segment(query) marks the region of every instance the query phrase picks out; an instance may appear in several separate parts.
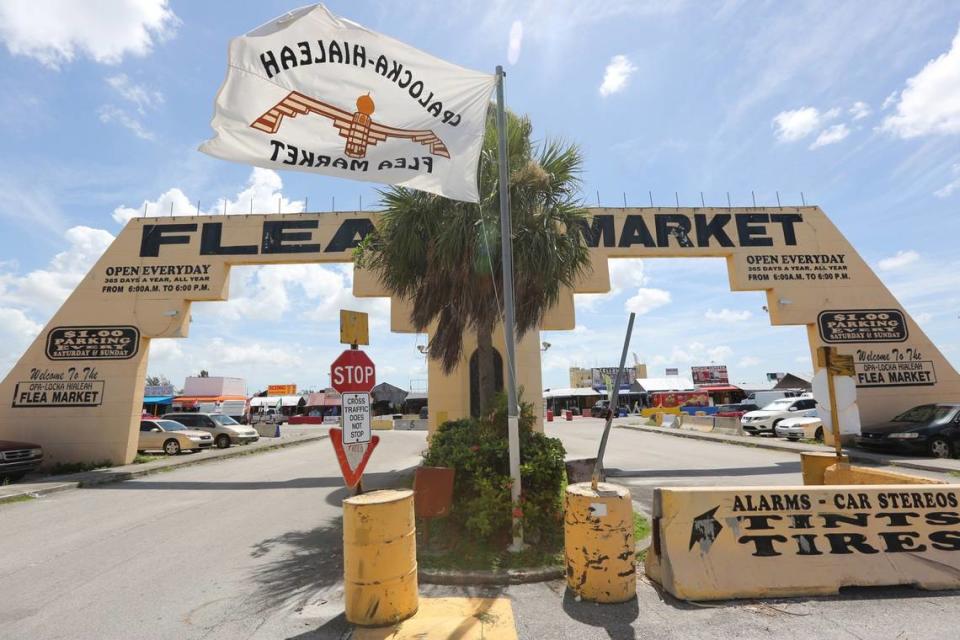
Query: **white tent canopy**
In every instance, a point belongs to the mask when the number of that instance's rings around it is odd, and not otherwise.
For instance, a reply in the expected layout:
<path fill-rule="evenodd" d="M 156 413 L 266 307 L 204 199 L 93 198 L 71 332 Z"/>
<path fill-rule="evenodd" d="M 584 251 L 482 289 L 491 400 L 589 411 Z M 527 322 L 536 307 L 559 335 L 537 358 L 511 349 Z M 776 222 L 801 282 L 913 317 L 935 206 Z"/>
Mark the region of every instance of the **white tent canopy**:
<path fill-rule="evenodd" d="M 284 396 L 278 396 L 256 397 L 250 399 L 250 407 L 259 407 L 263 406 L 270 407 L 283 407 L 298 406 L 304 397 L 297 395 L 288 395 Z"/>

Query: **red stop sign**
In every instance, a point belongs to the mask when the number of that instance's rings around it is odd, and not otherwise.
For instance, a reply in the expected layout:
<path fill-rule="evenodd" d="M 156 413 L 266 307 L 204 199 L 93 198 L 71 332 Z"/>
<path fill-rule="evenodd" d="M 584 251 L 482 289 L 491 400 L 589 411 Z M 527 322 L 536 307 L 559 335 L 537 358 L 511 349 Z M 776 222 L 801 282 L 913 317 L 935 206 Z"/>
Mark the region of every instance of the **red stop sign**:
<path fill-rule="evenodd" d="M 331 366 L 331 386 L 340 393 L 369 393 L 375 385 L 375 365 L 365 352 L 351 349 L 345 351 L 335 359 Z"/>

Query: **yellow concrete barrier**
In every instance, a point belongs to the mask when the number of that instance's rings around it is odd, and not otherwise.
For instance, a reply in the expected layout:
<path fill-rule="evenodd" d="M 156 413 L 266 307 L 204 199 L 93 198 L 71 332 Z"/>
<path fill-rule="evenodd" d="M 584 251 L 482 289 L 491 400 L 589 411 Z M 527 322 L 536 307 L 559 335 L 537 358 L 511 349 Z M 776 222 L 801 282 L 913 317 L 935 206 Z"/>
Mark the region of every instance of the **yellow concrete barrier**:
<path fill-rule="evenodd" d="M 871 485 L 894 484 L 947 484 L 945 481 L 903 473 L 884 471 L 866 467 L 853 466 L 843 463 L 830 465 L 824 469 L 824 484 L 831 485 Z"/>
<path fill-rule="evenodd" d="M 394 429 L 394 422 L 392 418 L 375 418 L 371 420 L 371 428 L 374 430 L 390 430 Z"/>
<path fill-rule="evenodd" d="M 647 575 L 678 599 L 697 600 L 835 594 L 841 587 L 911 585 L 926 589 L 960 589 L 960 485 L 889 484 L 852 486 L 780 486 L 725 488 L 657 488 L 653 496 L 653 541 L 646 560 Z"/>
<path fill-rule="evenodd" d="M 413 491 L 406 490 L 380 490 L 345 499 L 343 503 L 344 568 L 344 594 L 346 617 L 350 623 L 366 626 L 376 626 L 394 624 L 415 614 L 418 608 L 418 591 Z"/>
<path fill-rule="evenodd" d="M 665 408 L 661 407 L 653 407 L 641 409 L 641 417 L 648 417 L 653 416 L 658 413 L 665 414 L 671 414 L 675 415 L 681 413 L 680 407 L 669 407 Z"/>
<path fill-rule="evenodd" d="M 816 485 L 835 484 L 824 482 L 824 472 L 826 468 L 837 463 L 838 459 L 834 452 L 801 452 L 801 464 L 802 476 L 804 485 Z M 849 459 L 845 454 L 839 462 L 849 462 Z"/>
<path fill-rule="evenodd" d="M 591 483 L 578 483 L 567 487 L 565 501 L 564 532 L 566 574 L 568 587 L 583 599 L 601 603 L 618 603 L 633 599 L 636 594 L 635 542 L 633 532 L 633 514 L 631 496 L 625 487 L 600 482 L 596 491 L 591 488 Z"/>

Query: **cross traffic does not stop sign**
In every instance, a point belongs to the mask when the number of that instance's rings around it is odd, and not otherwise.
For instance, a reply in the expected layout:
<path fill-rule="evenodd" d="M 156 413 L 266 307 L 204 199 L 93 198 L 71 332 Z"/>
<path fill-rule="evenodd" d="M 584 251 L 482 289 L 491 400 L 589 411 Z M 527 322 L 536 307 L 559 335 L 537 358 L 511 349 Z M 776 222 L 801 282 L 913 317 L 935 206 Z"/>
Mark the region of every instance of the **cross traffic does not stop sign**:
<path fill-rule="evenodd" d="M 345 351 L 335 359 L 331 366 L 331 386 L 340 393 L 369 393 L 375 385 L 375 366 L 373 362 L 363 351 L 352 349 Z"/>

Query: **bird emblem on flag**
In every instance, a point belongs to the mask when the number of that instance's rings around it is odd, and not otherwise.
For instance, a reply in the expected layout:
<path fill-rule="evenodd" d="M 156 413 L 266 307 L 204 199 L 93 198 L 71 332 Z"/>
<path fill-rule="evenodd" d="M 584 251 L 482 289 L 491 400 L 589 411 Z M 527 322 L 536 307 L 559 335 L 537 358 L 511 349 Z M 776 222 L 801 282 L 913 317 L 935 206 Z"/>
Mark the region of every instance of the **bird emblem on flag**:
<path fill-rule="evenodd" d="M 356 102 L 356 111 L 352 113 L 330 104 L 312 98 L 296 91 L 292 91 L 283 99 L 253 122 L 250 127 L 269 133 L 277 133 L 284 116 L 292 118 L 298 115 L 318 114 L 332 120 L 341 137 L 345 138 L 345 154 L 352 158 L 364 158 L 368 147 L 391 138 L 407 139 L 428 146 L 431 154 L 450 159 L 449 151 L 443 141 L 431 130 L 412 130 L 396 128 L 381 124 L 371 119 L 376 106 L 369 94 L 360 96 Z"/>

